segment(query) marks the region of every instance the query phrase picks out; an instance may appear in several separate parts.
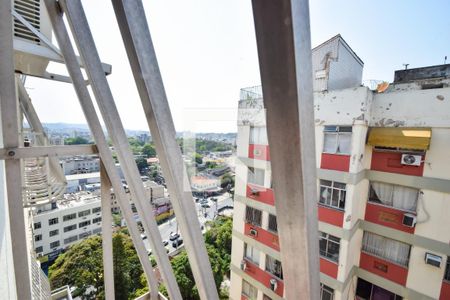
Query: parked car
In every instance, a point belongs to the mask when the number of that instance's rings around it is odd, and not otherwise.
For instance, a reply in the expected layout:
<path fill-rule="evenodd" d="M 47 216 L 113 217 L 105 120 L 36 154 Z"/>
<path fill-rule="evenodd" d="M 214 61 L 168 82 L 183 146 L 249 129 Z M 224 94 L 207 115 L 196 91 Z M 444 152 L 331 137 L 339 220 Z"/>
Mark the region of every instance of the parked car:
<path fill-rule="evenodd" d="M 172 241 L 173 241 L 179 238 L 180 236 L 180 234 L 172 232 L 171 232 L 169 236 L 169 240 Z"/>
<path fill-rule="evenodd" d="M 174 240 L 172 243 L 172 247 L 175 248 L 176 248 L 182 244 L 183 244 L 183 239 L 179 238 L 181 239 Z"/>
<path fill-rule="evenodd" d="M 208 200 L 207 199 L 203 199 L 200 201 L 200 204 L 204 205 L 202 204 L 207 204 L 208 202 Z"/>
<path fill-rule="evenodd" d="M 210 208 L 210 205 L 207 203 L 205 203 L 200 206 L 203 208 Z"/>
<path fill-rule="evenodd" d="M 166 246 L 170 243 L 166 240 L 163 240 L 162 242 L 164 247 L 165 246 Z"/>
<path fill-rule="evenodd" d="M 148 238 L 147 237 L 145 234 L 141 234 L 141 238 L 144 240 Z"/>

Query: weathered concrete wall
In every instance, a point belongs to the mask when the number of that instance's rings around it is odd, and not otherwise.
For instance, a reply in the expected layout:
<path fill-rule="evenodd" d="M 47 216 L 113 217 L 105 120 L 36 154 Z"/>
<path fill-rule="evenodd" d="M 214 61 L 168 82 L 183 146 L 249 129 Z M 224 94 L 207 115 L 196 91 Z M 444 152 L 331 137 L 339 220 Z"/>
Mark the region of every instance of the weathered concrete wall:
<path fill-rule="evenodd" d="M 360 86 L 362 81 L 363 65 L 358 59 L 356 59 L 354 54 L 348 46 L 341 40 L 339 40 L 338 55 L 337 61 L 331 62 L 329 75 L 328 88 L 329 91 L 334 90 L 347 88 L 356 87 Z"/>

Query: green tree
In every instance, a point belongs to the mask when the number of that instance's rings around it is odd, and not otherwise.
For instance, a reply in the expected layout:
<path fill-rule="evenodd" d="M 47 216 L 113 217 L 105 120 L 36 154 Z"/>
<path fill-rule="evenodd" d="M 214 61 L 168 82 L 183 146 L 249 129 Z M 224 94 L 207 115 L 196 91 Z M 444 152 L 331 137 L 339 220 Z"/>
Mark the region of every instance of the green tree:
<path fill-rule="evenodd" d="M 86 138 L 80 137 L 77 137 L 73 138 L 67 138 L 64 140 L 64 144 L 69 145 L 87 144 L 89 144 L 89 142 Z"/>
<path fill-rule="evenodd" d="M 143 154 L 148 158 L 152 157 L 156 157 L 156 151 L 153 145 L 146 143 L 142 148 L 142 154 Z"/>
<path fill-rule="evenodd" d="M 194 153 L 194 159 L 197 164 L 201 164 L 203 163 L 203 159 L 202 155 L 201 155 L 198 153 Z"/>
<path fill-rule="evenodd" d="M 148 167 L 148 164 L 146 159 L 144 158 L 137 158 L 136 161 L 137 166 L 140 172 L 141 172 L 146 168 Z"/>
<path fill-rule="evenodd" d="M 235 181 L 235 180 L 234 176 L 228 173 L 224 175 L 223 176 L 221 179 L 221 187 L 224 188 L 230 187 L 230 189 L 234 187 Z"/>
<path fill-rule="evenodd" d="M 113 238 L 113 260 L 114 280 L 115 298 L 120 300 L 124 299 L 124 300 L 128 299 L 128 294 L 130 287 L 131 280 L 130 279 L 130 275 L 127 271 L 127 260 L 123 238 L 125 236 L 122 234 L 116 234 Z"/>

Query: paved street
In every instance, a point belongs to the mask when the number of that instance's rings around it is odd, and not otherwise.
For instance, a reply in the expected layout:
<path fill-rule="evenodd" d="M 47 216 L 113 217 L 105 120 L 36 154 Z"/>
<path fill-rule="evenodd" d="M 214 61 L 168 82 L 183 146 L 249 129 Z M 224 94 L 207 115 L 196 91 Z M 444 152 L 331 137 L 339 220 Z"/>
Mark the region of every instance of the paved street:
<path fill-rule="evenodd" d="M 169 253 L 175 250 L 172 246 L 172 241 L 169 240 L 169 236 L 171 232 L 175 232 L 179 231 L 177 224 L 176 218 L 174 218 L 158 226 L 163 240 L 169 241 L 169 245 L 165 246 L 169 249 Z M 208 198 L 208 202 L 209 208 L 202 208 L 200 203 L 196 203 L 197 212 L 199 217 L 200 224 L 203 225 L 207 221 L 213 219 L 216 214 L 216 203 Z M 224 193 L 226 194 L 220 196 L 214 197 L 218 199 L 217 204 L 217 211 L 224 207 L 229 206 L 233 206 L 233 202 L 232 199 L 228 193 Z M 148 239 L 144 239 L 144 243 L 147 250 L 151 249 Z M 204 213 L 206 212 L 207 214 L 206 219 Z"/>

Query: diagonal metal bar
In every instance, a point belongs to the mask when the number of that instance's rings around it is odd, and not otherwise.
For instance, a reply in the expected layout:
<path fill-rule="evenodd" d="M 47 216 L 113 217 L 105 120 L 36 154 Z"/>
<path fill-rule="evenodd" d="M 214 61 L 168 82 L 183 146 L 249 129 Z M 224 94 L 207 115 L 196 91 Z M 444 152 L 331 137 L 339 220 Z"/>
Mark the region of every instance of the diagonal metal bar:
<path fill-rule="evenodd" d="M 181 299 L 181 294 L 178 286 L 165 249 L 163 245 L 160 233 L 153 215 L 150 203 L 145 196 L 145 190 L 138 170 L 131 151 L 129 147 L 128 140 L 110 89 L 104 73 L 101 67 L 101 62 L 82 6 L 80 0 L 60 1 L 60 2 L 65 13 L 80 53 L 98 105 L 104 121 L 114 145 L 125 178 L 127 182 L 143 226 L 149 238 L 150 243 L 155 253 L 155 257 L 169 294 L 171 299 Z"/>
<path fill-rule="evenodd" d="M 142 1 L 112 0 L 121 33 L 141 99 L 148 123 L 156 148 L 161 165 L 167 184 L 171 199 L 184 241 L 192 270 L 201 299 L 219 299 L 206 249 L 200 227 L 187 177 L 186 171 L 178 144 L 175 139 L 175 129 L 158 65 L 157 60 L 144 11 Z"/>
<path fill-rule="evenodd" d="M 102 231 L 103 265 L 104 272 L 103 273 L 105 292 L 105 299 L 115 299 L 114 284 L 113 252 L 112 234 L 112 230 L 111 223 L 112 225 L 111 206 L 111 183 L 108 176 L 105 167 L 101 161 L 100 175 L 101 185 L 101 205 L 102 225 L 101 223 Z"/>
<path fill-rule="evenodd" d="M 74 87 L 90 129 L 93 135 L 102 161 L 112 185 L 122 212 L 127 223 L 128 228 L 139 258 L 147 278 L 152 294 L 152 299 L 157 299 L 158 285 L 143 242 L 140 236 L 140 232 L 134 219 L 130 204 L 124 191 L 120 177 L 113 160 L 111 151 L 107 143 L 104 133 L 88 90 L 84 82 L 84 78 L 79 65 L 67 31 L 63 19 L 59 6 L 55 0 L 45 0 L 45 4 L 52 24 L 53 30 L 61 50 L 70 76 L 74 84 Z"/>
<path fill-rule="evenodd" d="M 315 163 L 315 139 L 314 124 L 311 50 L 308 0 L 253 0 L 253 10 L 264 102 L 266 109 L 268 139 L 270 146 L 271 164 L 281 251 L 285 288 L 285 297 L 290 300 L 299 299 L 319 300 L 319 261 Z"/>
<path fill-rule="evenodd" d="M 5 160 L 5 167 L 6 187 L 7 193 L 2 193 L 1 197 L 7 197 L 7 200 L 0 200 L 7 202 L 12 249 L 14 250 L 12 254 L 14 269 L 16 295 L 17 299 L 22 299 L 26 300 L 31 299 L 32 294 L 29 261 L 30 257 L 27 245 L 26 228 L 22 195 L 22 178 L 20 160 Z M 11 1 L 0 1 L 0 89 L 2 140 L 0 144 L 6 148 L 17 148 L 19 145 L 19 115 L 14 68 L 13 35 L 11 9 Z"/>

